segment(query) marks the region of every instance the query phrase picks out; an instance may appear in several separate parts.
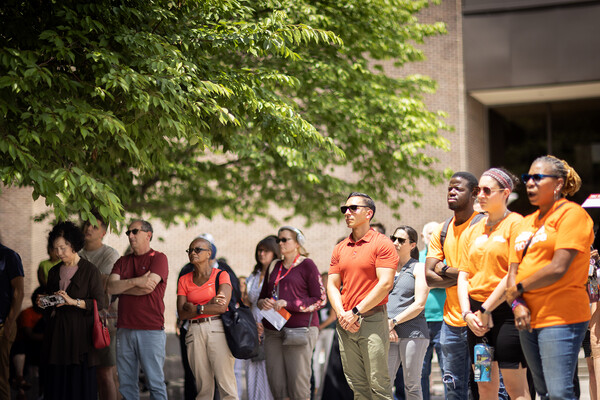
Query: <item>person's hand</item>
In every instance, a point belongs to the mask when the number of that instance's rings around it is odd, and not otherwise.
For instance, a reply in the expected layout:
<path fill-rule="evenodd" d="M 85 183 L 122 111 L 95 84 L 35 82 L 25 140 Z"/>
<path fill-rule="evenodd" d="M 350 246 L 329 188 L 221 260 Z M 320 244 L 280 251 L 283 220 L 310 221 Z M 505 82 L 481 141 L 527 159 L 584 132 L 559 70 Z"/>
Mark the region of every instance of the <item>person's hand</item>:
<path fill-rule="evenodd" d="M 182 309 L 187 312 L 196 312 L 196 307 L 193 303 L 189 302 L 185 302 L 183 305 Z"/>
<path fill-rule="evenodd" d="M 475 314 L 479 319 L 481 322 L 483 327 L 488 329 L 488 330 L 492 328 L 493 326 L 493 321 L 490 314 L 483 313 L 479 310 L 475 312 Z"/>
<path fill-rule="evenodd" d="M 360 326 L 359 319 L 357 315 L 353 314 L 351 310 L 338 314 L 338 321 L 341 327 L 346 330 L 352 333 L 358 332 Z"/>
<path fill-rule="evenodd" d="M 259 303 L 262 302 L 259 306 L 260 309 L 263 310 L 268 310 L 272 309 L 275 303 L 275 300 L 271 298 L 267 298 L 259 300 Z"/>
<path fill-rule="evenodd" d="M 61 296 L 65 301 L 65 303 L 59 304 L 58 303 L 57 307 L 61 307 L 66 305 L 77 306 L 77 301 L 73 299 L 63 290 L 58 290 L 60 291 L 55 292 L 55 294 Z"/>
<path fill-rule="evenodd" d="M 597 249 L 595 249 L 591 251 L 591 258 L 593 258 L 596 262 L 600 261 L 600 257 Z"/>
<path fill-rule="evenodd" d="M 515 285 L 506 289 L 505 294 L 507 303 L 512 306 L 513 301 L 518 297 L 521 295 L 519 291 Z"/>
<path fill-rule="evenodd" d="M 513 311 L 515 318 L 515 325 L 518 330 L 526 330 L 532 332 L 530 324 L 531 321 L 530 316 L 530 312 L 529 308 L 522 304 L 520 304 L 515 307 Z"/>
<path fill-rule="evenodd" d="M 281 310 L 283 308 L 287 307 L 287 301 L 282 299 L 278 300 L 277 299 L 274 303 L 273 308 L 277 311 Z"/>
<path fill-rule="evenodd" d="M 391 329 L 389 332 L 389 338 L 390 342 L 394 343 L 398 342 L 399 339 L 396 331 L 394 330 L 396 329 Z"/>
<path fill-rule="evenodd" d="M 442 276 L 442 268 L 446 265 L 441 261 L 440 261 L 436 263 L 434 267 L 434 272 L 439 275 Z"/>
<path fill-rule="evenodd" d="M 43 308 L 41 302 L 41 298 L 44 297 L 45 297 L 45 295 L 39 294 L 38 294 L 36 299 L 36 303 L 39 308 Z"/>
<path fill-rule="evenodd" d="M 478 316 L 474 313 L 470 313 L 466 315 L 465 320 L 466 321 L 469 328 L 476 336 L 480 337 L 484 336 L 487 332 L 488 328 L 483 325 L 482 322 Z"/>
<path fill-rule="evenodd" d="M 212 298 L 210 302 L 211 304 L 215 304 L 221 306 L 227 305 L 226 304 L 226 296 L 220 293 L 218 294 Z"/>
<path fill-rule="evenodd" d="M 388 323 L 389 329 L 390 331 L 395 330 L 394 327 L 395 329 L 395 324 L 394 324 L 392 319 L 388 319 Z"/>
<path fill-rule="evenodd" d="M 148 289 L 153 292 L 158 283 L 151 279 L 150 278 L 151 271 L 148 271 L 143 275 L 132 279 L 136 280 L 134 281 L 135 285 L 143 289 Z"/>

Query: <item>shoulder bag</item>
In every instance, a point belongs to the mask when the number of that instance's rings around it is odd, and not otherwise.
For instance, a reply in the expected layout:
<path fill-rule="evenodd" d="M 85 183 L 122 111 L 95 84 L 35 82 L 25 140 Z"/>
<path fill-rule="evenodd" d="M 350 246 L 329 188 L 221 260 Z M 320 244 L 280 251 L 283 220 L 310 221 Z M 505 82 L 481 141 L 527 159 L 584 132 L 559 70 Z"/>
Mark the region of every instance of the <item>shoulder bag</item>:
<path fill-rule="evenodd" d="M 227 311 L 220 315 L 223 325 L 228 346 L 233 356 L 238 359 L 250 359 L 257 356 L 259 352 L 259 344 L 257 327 L 251 309 L 241 303 L 237 309 L 230 301 Z M 220 274 L 224 271 L 220 271 L 217 275 L 215 285 L 215 292 L 218 292 Z"/>
<path fill-rule="evenodd" d="M 282 327 L 283 337 L 282 345 L 286 346 L 290 346 L 307 345 L 309 342 L 309 328 L 310 328 L 314 311 L 310 315 L 308 326 L 306 327 L 290 328 L 286 327 Z"/>
<path fill-rule="evenodd" d="M 99 314 L 96 301 L 94 298 L 93 303 L 94 322 L 93 327 L 93 344 L 95 349 L 101 349 L 110 346 L 110 336 L 109 331 L 107 325 L 106 316 L 104 316 L 101 321 Z"/>

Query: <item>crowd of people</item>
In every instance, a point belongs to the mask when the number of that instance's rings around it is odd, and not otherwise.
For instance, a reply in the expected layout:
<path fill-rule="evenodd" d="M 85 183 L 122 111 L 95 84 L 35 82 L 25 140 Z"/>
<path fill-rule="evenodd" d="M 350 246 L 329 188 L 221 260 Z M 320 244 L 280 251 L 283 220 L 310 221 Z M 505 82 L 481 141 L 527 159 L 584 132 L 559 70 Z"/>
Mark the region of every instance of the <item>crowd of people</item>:
<path fill-rule="evenodd" d="M 419 252 L 417 229 L 400 224 L 388 238 L 382 225 L 372 223 L 377 207 L 369 195 L 353 191 L 340 209 L 351 232 L 334 246 L 328 273 L 322 274 L 307 254 L 308 240 L 297 227 L 287 226 L 257 242 L 254 267 L 248 278 L 238 277 L 225 261 L 217 259 L 214 237 L 206 233 L 192 239 L 187 249 L 189 263 L 182 268 L 177 283 L 177 324 L 184 370 L 184 399 L 241 399 L 243 391 L 249 400 L 290 399 L 429 399 L 432 354 L 437 353 L 446 399 L 541 399 L 577 399 L 577 356 L 587 334 L 586 356 L 600 356 L 599 315 L 586 290 L 589 275 L 595 275 L 598 255 L 593 249 L 593 221 L 582 207 L 566 199 L 580 189 L 581 179 L 567 163 L 552 156 L 538 157 L 521 179 L 535 212 L 525 217 L 508 209 L 509 198 L 520 180 L 504 168 L 490 168 L 478 179 L 469 172 L 455 172 L 448 184 L 447 203 L 454 216 L 443 222 L 426 223 L 420 235 L 425 247 Z M 31 386 L 25 377 L 25 365 L 38 366 L 40 391 L 44 399 L 138 399 L 141 368 L 151 399 L 168 399 L 163 368 L 165 359 L 164 297 L 168 273 L 167 255 L 152 249 L 153 226 L 145 220 L 133 220 L 125 231 L 131 248 L 124 257 L 102 242 L 107 227 L 99 216 L 97 224 L 85 223 L 81 229 L 69 221 L 56 224 L 48 236 L 48 259 L 37 269 L 40 286 L 32 296 L 33 307 L 20 311 L 23 294 L 23 268 L 18 254 L 0 244 L 0 363 L 0 400 L 10 398 L 9 384 L 21 395 Z M 250 360 L 236 360 L 231 352 L 223 317 L 228 310 L 250 306 L 258 335 L 258 350 Z M 112 345 L 96 350 L 92 342 L 95 306 L 107 318 Z M 486 379 L 474 373 L 476 347 L 484 343 L 492 355 Z M 595 365 L 590 357 L 590 395 L 596 399 Z M 9 380 L 9 362 L 14 372 Z"/>

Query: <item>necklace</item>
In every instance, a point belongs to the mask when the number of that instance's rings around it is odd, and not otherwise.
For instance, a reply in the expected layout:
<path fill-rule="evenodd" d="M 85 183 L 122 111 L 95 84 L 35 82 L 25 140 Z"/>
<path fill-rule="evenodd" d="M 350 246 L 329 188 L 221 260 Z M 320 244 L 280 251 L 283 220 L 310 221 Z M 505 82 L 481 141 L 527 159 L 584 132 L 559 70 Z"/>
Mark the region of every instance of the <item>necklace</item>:
<path fill-rule="evenodd" d="M 508 209 L 504 212 L 503 216 L 496 221 L 492 223 L 490 223 L 489 217 L 488 215 L 488 219 L 486 222 L 486 226 L 490 228 L 490 229 L 494 227 L 502 221 L 510 212 Z"/>

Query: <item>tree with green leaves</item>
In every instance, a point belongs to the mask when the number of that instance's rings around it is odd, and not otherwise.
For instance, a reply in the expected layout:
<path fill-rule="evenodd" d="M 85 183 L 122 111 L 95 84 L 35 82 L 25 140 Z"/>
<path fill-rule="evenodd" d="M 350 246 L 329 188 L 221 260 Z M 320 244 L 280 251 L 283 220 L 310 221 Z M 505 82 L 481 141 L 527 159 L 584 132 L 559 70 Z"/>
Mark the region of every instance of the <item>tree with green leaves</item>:
<path fill-rule="evenodd" d="M 6 0 L 0 7 L 0 111 L 3 121 L 0 127 L 0 179 L 5 185 L 32 186 L 34 199 L 42 196 L 59 220 L 75 214 L 92 222 L 95 209 L 111 224 L 122 220 L 125 213 L 145 213 L 169 223 L 218 214 L 246 221 L 266 215 L 273 204 L 307 218 L 308 222 L 334 217 L 329 198 L 359 189 L 396 208 L 406 196 L 418 195 L 416 181 L 422 178 L 434 184 L 441 179 L 430 150 L 449 148 L 440 131 L 446 128 L 442 112 L 428 111 L 421 96 L 435 91 L 435 82 L 423 76 L 391 77 L 384 75 L 381 60 L 393 59 L 398 66 L 424 58 L 416 46 L 428 37 L 444 33 L 444 24 L 419 24 L 418 14 L 430 1 L 367 0 L 323 1 L 295 0 L 142 1 Z"/>

